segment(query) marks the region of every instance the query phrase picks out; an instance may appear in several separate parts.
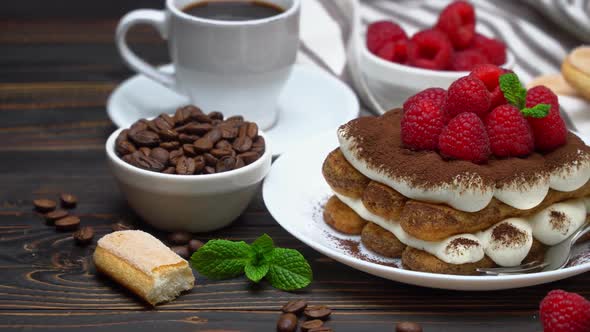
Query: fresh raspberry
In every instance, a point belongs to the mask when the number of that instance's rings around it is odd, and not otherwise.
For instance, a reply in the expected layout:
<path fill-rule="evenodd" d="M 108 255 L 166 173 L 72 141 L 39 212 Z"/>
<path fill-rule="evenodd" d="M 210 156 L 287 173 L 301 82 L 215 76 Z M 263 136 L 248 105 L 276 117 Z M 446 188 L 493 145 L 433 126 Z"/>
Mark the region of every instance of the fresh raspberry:
<path fill-rule="evenodd" d="M 530 126 L 518 108 L 511 105 L 503 105 L 495 108 L 486 118 L 486 126 L 491 148 L 491 152 L 498 157 L 519 157 L 526 156 L 533 152 L 534 146 L 534 141 Z"/>
<path fill-rule="evenodd" d="M 403 105 L 404 111 L 409 109 L 413 104 L 421 100 L 429 100 L 433 102 L 438 107 L 442 110 L 444 105 L 444 103 L 446 96 L 446 90 L 439 88 L 428 88 L 408 98 Z"/>
<path fill-rule="evenodd" d="M 436 105 L 435 101 L 427 99 L 420 99 L 411 104 L 409 108 L 405 110 L 401 122 L 401 134 L 402 142 L 409 148 L 416 150 L 434 150 L 437 148 L 439 136 L 444 126 L 443 112 L 440 106 Z"/>
<path fill-rule="evenodd" d="M 378 51 L 384 46 L 386 42 L 391 41 L 397 41 L 401 39 L 407 39 L 407 36 L 403 29 L 397 24 L 393 22 L 389 21 L 379 21 L 373 23 L 368 26 L 367 35 L 366 39 L 367 47 L 373 54 L 377 54 Z"/>
<path fill-rule="evenodd" d="M 470 71 L 476 66 L 482 64 L 486 64 L 490 62 L 485 55 L 481 51 L 474 49 L 469 49 L 467 50 L 459 51 L 454 53 L 453 61 L 451 66 L 452 70 L 459 71 Z"/>
<path fill-rule="evenodd" d="M 390 41 L 386 42 L 382 48 L 376 53 L 377 56 L 386 60 L 398 63 L 405 64 L 408 59 L 408 41 L 404 39 L 396 41 Z"/>
<path fill-rule="evenodd" d="M 501 75 L 506 73 L 506 70 L 491 64 L 483 64 L 474 67 L 471 71 L 470 76 L 474 76 L 480 79 L 486 86 L 491 96 L 491 102 L 490 109 L 494 109 L 496 106 L 507 104 L 505 97 L 499 86 L 499 78 Z"/>
<path fill-rule="evenodd" d="M 449 5 L 440 13 L 436 28 L 444 32 L 449 38 L 455 49 L 463 49 L 469 46 L 475 35 L 475 10 L 470 4 L 464 1 L 456 1 Z"/>
<path fill-rule="evenodd" d="M 442 131 L 439 137 L 439 142 L 438 147 L 442 156 L 449 158 L 456 159 L 468 160 L 478 164 L 487 162 L 490 152 L 490 144 L 485 127 L 481 119 L 475 113 L 461 113 L 452 119 Z"/>
<path fill-rule="evenodd" d="M 435 30 L 425 30 L 415 34 L 411 39 L 408 50 L 409 63 L 414 66 L 427 69 L 436 70 L 443 70 L 449 68 L 451 64 L 453 53 L 453 49 L 451 44 L 445 34 Z"/>
<path fill-rule="evenodd" d="M 526 117 L 531 126 L 535 142 L 535 148 L 540 151 L 550 151 L 566 143 L 568 132 L 565 123 L 561 117 L 559 108 L 558 97 L 548 88 L 544 86 L 537 86 L 528 90 L 526 97 L 526 107 L 532 107 L 541 103 L 551 105 L 549 113 L 546 117 L 540 118 Z"/>
<path fill-rule="evenodd" d="M 488 111 L 490 106 L 490 94 L 482 81 L 475 77 L 469 76 L 465 76 L 452 83 L 448 89 L 445 104 L 445 111 L 448 118 L 452 118 L 461 113 L 466 112 L 472 112 L 483 118 L 484 118 Z"/>
<path fill-rule="evenodd" d="M 481 51 L 485 55 L 486 55 L 490 62 L 497 65 L 503 65 L 506 61 L 506 45 L 501 41 L 497 39 L 491 38 L 486 37 L 480 34 L 476 34 L 471 45 L 470 44 L 470 49 L 477 49 Z"/>
<path fill-rule="evenodd" d="M 590 302 L 580 295 L 575 293 L 571 293 L 561 290 L 554 290 L 549 292 L 540 305 L 540 316 L 543 326 L 545 332 L 585 332 L 590 331 Z"/>

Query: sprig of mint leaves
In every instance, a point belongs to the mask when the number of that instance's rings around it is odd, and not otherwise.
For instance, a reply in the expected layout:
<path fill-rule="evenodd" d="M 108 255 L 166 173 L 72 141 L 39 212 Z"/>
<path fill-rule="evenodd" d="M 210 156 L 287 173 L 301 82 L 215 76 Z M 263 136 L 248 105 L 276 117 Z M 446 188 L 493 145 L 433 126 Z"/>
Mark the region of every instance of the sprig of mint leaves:
<path fill-rule="evenodd" d="M 538 104 L 531 108 L 525 107 L 527 90 L 524 88 L 517 75 L 513 73 L 508 73 L 500 76 L 499 81 L 500 88 L 508 102 L 519 109 L 526 117 L 542 118 L 548 116 L 551 106 L 548 104 Z"/>
<path fill-rule="evenodd" d="M 313 278 L 310 265 L 298 250 L 275 247 L 274 242 L 270 236 L 264 234 L 250 244 L 243 241 L 233 241 L 217 239 L 209 241 L 192 255 L 190 261 L 192 266 L 201 274 L 211 279 L 228 279 L 237 277 L 243 274 L 250 280 L 257 283 L 266 278 L 273 287 L 287 291 L 303 288 L 310 284 Z"/>

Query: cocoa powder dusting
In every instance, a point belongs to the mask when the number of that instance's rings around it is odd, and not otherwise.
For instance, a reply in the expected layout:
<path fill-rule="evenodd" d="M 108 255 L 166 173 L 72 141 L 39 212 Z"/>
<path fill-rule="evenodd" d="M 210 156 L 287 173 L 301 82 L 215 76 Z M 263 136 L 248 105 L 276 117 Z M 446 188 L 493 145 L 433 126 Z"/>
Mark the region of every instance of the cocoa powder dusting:
<path fill-rule="evenodd" d="M 455 253 L 461 250 L 461 248 L 466 248 L 470 247 L 479 246 L 479 243 L 476 241 L 471 239 L 459 237 L 451 241 L 447 247 L 445 249 L 447 253 L 455 252 Z"/>
<path fill-rule="evenodd" d="M 527 238 L 525 233 L 519 229 L 508 223 L 502 223 L 495 227 L 492 232 L 492 240 L 496 242 L 500 242 L 504 245 L 510 247 L 516 247 L 525 243 Z"/>
<path fill-rule="evenodd" d="M 456 160 L 445 160 L 436 151 L 415 151 L 405 148 L 401 140 L 401 133 L 400 122 L 402 115 L 402 109 L 394 109 L 379 117 L 364 117 L 353 120 L 339 128 L 346 138 L 352 138 L 357 145 L 356 157 L 365 161 L 374 168 L 378 169 L 393 178 L 407 181 L 413 186 L 420 187 L 426 189 L 456 181 L 471 189 L 481 189 L 510 184 L 537 183 L 548 178 L 549 172 L 565 165 L 571 165 L 590 159 L 590 149 L 575 135 L 569 132 L 567 144 L 547 154 L 534 153 L 524 158 L 492 159 L 486 164 L 478 165 L 468 161 Z"/>
<path fill-rule="evenodd" d="M 560 232 L 565 235 L 568 231 L 569 229 L 570 221 L 565 213 L 564 213 L 560 211 L 551 210 L 549 214 L 549 221 L 552 227 L 552 229 Z"/>
<path fill-rule="evenodd" d="M 372 258 L 364 254 L 361 250 L 359 241 L 338 238 L 331 235 L 328 235 L 331 239 L 337 243 L 339 247 L 345 251 L 348 254 L 353 257 L 369 262 L 382 265 L 387 266 L 398 268 L 399 266 L 394 263 L 382 261 Z"/>

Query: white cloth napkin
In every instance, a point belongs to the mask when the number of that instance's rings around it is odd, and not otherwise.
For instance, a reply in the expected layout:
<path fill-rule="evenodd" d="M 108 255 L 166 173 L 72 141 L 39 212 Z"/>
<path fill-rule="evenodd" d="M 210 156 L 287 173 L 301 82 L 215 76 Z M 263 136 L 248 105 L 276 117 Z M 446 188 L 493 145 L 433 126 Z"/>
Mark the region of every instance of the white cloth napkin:
<path fill-rule="evenodd" d="M 583 43 L 576 36 L 558 27 L 549 19 L 541 14 L 540 10 L 525 2 L 505 0 L 495 1 L 471 0 L 475 6 L 478 22 L 477 29 L 480 33 L 502 39 L 508 46 L 516 58 L 515 71 L 525 83 L 540 75 L 559 72 L 562 60 L 572 48 Z M 350 36 L 353 15 L 351 2 L 356 0 L 303 0 L 301 20 L 301 50 L 298 58 L 299 62 L 312 64 L 320 67 L 355 87 L 348 71 L 346 49 Z M 402 0 L 398 1 L 378 0 L 360 1 L 360 15 L 363 27 L 376 20 L 391 19 L 401 24 L 410 34 L 434 24 L 441 9 L 448 4 L 451 0 Z M 590 104 L 581 99 L 569 97 L 560 97 L 560 104 L 574 124 L 579 133 L 590 136 Z M 578 6 L 580 1 L 575 0 L 573 6 Z M 551 0 L 545 0 L 538 3 L 544 3 Z M 571 14 L 576 10 L 567 10 Z M 567 1 L 554 1 L 564 3 Z"/>

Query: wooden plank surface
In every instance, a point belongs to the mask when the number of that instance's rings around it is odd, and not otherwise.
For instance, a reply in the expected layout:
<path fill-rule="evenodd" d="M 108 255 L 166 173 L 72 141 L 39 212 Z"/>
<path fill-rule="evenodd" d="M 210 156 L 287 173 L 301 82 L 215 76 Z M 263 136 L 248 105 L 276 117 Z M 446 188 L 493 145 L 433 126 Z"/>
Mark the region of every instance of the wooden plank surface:
<path fill-rule="evenodd" d="M 0 18 L 0 330 L 70 330 L 157 331 L 172 329 L 179 331 L 273 331 L 281 304 L 291 299 L 304 298 L 316 304 L 327 304 L 336 310 L 329 324 L 339 331 L 392 331 L 395 321 L 410 320 L 422 323 L 427 331 L 487 331 L 494 330 L 541 331 L 537 315 L 538 302 L 550 289 L 563 288 L 590 297 L 590 275 L 586 274 L 551 284 L 515 290 L 491 292 L 457 292 L 422 288 L 388 281 L 354 270 L 317 253 L 282 230 L 268 213 L 259 195 L 244 214 L 231 226 L 215 233 L 198 235 L 203 240 L 220 237 L 250 241 L 266 231 L 279 245 L 298 249 L 311 261 L 316 281 L 306 290 L 290 293 L 277 291 L 265 283 L 253 285 L 241 278 L 215 282 L 198 276 L 196 287 L 189 293 L 155 310 L 149 309 L 120 287 L 96 273 L 90 258 L 93 246 L 83 248 L 75 246 L 69 233 L 57 233 L 32 210 L 32 200 L 39 197 L 55 197 L 64 190 L 79 196 L 80 203 L 76 211 L 85 224 L 95 226 L 99 236 L 109 231 L 112 223 L 123 220 L 147 229 L 127 207 L 108 170 L 103 147 L 106 138 L 115 129 L 106 116 L 105 107 L 106 97 L 119 82 L 132 74 L 122 63 L 112 42 L 113 31 L 119 17 L 128 10 L 141 7 L 161 7 L 161 3 L 152 1 L 23 1 L 3 3 Z M 131 39 L 138 50 L 154 63 L 164 63 L 168 60 L 165 46 L 151 29 L 142 28 L 133 32 Z"/>

